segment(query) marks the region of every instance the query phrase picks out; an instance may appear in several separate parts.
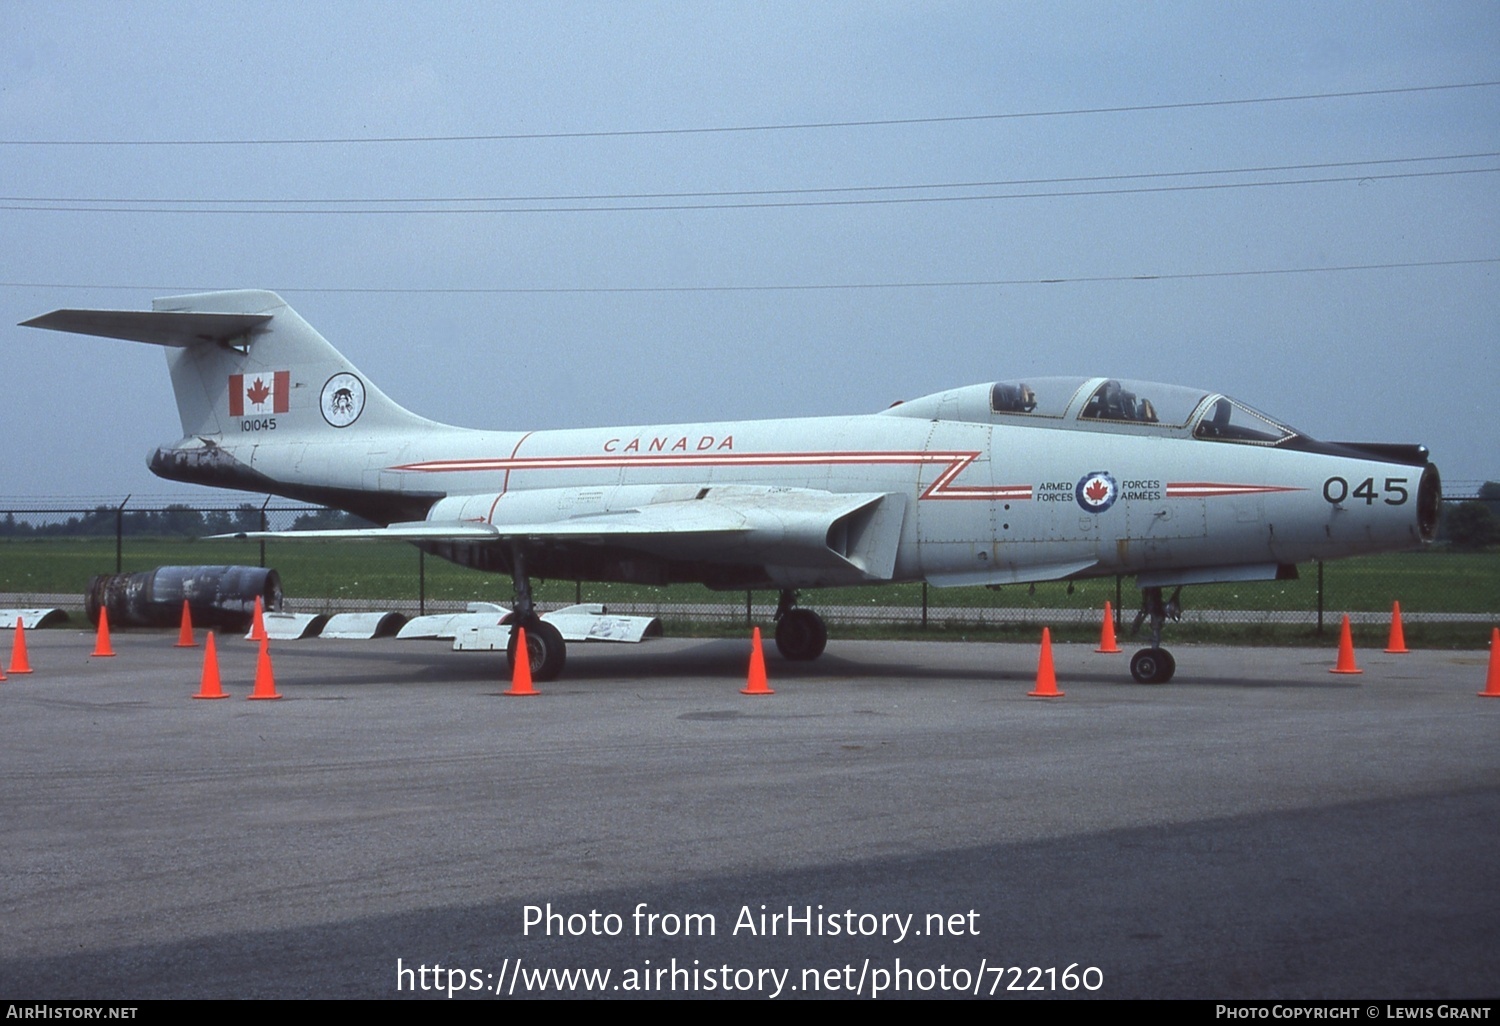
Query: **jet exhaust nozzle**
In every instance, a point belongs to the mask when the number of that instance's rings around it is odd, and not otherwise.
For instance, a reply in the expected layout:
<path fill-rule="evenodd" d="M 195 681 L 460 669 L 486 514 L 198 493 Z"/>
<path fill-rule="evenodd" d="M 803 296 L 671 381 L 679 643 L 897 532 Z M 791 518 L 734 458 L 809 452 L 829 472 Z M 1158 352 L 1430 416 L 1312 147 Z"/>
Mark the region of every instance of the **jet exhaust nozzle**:
<path fill-rule="evenodd" d="M 249 629 L 256 599 L 260 598 L 266 612 L 279 611 L 284 598 L 279 575 L 275 569 L 241 566 L 166 566 L 137 573 L 94 575 L 85 593 L 85 607 L 90 622 L 98 624 L 100 608 L 106 609 L 112 626 L 173 627 L 179 625 L 183 601 L 187 602 L 195 625 L 234 630 Z"/>

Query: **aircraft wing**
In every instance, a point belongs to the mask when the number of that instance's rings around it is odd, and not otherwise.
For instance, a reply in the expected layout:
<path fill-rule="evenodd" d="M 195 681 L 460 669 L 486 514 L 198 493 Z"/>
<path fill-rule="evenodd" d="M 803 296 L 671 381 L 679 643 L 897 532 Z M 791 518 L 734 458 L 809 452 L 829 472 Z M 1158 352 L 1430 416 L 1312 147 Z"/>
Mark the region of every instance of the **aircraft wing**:
<path fill-rule="evenodd" d="M 468 521 L 418 521 L 393 523 L 384 528 L 257 531 L 212 536 L 210 540 L 241 539 L 407 541 L 496 542 L 520 539 L 621 540 L 633 538 L 731 534 L 750 530 L 745 518 L 726 510 L 714 510 L 705 516 L 701 510 L 683 510 L 676 503 L 653 509 L 617 511 L 550 522 L 492 524 Z"/>
<path fill-rule="evenodd" d="M 836 493 L 807 489 L 736 486 L 673 487 L 672 498 L 662 500 L 660 493 L 636 495 L 624 487 L 602 501 L 599 489 L 548 489 L 494 496 L 449 497 L 433 507 L 433 520 L 395 523 L 383 528 L 234 533 L 215 537 L 242 539 L 351 540 L 471 544 L 476 545 L 542 542 L 557 546 L 633 551 L 665 559 L 761 566 L 778 579 L 805 578 L 804 584 L 891 580 L 904 519 L 906 497 L 899 493 Z"/>

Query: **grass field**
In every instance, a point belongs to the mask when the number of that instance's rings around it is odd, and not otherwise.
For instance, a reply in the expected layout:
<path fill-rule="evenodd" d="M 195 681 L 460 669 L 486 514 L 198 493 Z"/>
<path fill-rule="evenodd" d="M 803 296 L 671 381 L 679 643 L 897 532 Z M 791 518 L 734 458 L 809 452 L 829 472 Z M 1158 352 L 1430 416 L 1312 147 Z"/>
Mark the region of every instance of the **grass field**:
<path fill-rule="evenodd" d="M 1458 553 L 1437 549 L 1328 563 L 1325 568 L 1323 607 L 1330 612 L 1387 612 L 1395 600 L 1410 612 L 1500 614 L 1500 553 Z M 420 587 L 417 549 L 401 543 L 279 543 L 267 542 L 265 564 L 278 569 L 288 598 L 344 600 L 417 599 Z M 0 542 L 0 592 L 25 594 L 75 594 L 81 597 L 91 576 L 116 571 L 115 542 L 111 539 L 8 539 Z M 1056 582 L 1000 588 L 927 589 L 927 602 L 932 618 L 942 619 L 944 608 L 1097 609 L 1116 595 L 1114 578 L 1065 583 Z M 1300 580 L 1186 588 L 1185 603 L 1192 610 L 1315 611 L 1318 603 L 1316 566 L 1304 565 Z M 121 566 L 128 572 L 175 564 L 260 564 L 260 545 L 254 542 L 126 538 Z M 508 601 L 512 593 L 509 578 L 464 569 L 430 557 L 425 560 L 425 597 L 431 601 Z M 584 584 L 580 594 L 585 601 L 744 606 L 744 593 L 721 593 L 698 586 L 653 587 L 636 585 Z M 817 605 L 861 607 L 922 606 L 922 586 L 914 585 L 836 589 L 818 592 Z M 537 597 L 544 602 L 572 601 L 579 591 L 571 580 L 537 582 Z M 1138 595 L 1128 579 L 1121 595 L 1127 611 L 1137 605 Z M 774 594 L 758 593 L 756 603 L 774 602 Z"/>

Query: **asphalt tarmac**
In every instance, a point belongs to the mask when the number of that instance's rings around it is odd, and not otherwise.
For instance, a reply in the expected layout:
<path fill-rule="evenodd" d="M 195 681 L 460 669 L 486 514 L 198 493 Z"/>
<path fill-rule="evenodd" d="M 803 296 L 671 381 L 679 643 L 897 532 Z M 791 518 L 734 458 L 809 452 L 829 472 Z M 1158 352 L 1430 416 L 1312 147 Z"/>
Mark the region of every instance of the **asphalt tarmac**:
<path fill-rule="evenodd" d="M 530 698 L 505 697 L 504 655 L 452 652 L 438 642 L 308 640 L 272 646 L 279 701 L 247 702 L 257 653 L 239 638 L 219 643 L 226 701 L 196 701 L 204 650 L 174 648 L 175 633 L 114 635 L 115 658 L 92 658 L 93 634 L 55 629 L 26 635 L 34 673 L 0 683 L 0 888 L 0 1000 L 221 997 L 512 998 L 543 995 L 800 997 L 1475 998 L 1500 997 L 1500 701 L 1483 697 L 1488 652 L 1470 652 L 1358 653 L 1361 676 L 1331 675 L 1335 651 L 1177 646 L 1178 678 L 1165 687 L 1128 684 L 1127 656 L 1054 646 L 1061 699 L 1035 700 L 1036 645 L 834 641 L 815 665 L 767 659 L 774 696 L 743 696 L 749 642 L 668 639 L 635 646 L 571 646 L 566 676 Z"/>

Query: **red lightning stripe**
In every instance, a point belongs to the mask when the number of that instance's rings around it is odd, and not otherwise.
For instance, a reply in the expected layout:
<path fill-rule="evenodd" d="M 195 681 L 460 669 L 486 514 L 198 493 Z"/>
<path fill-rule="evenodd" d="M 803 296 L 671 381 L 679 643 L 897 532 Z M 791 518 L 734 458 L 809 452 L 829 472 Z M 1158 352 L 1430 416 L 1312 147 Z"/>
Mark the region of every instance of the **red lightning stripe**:
<path fill-rule="evenodd" d="M 1302 491 L 1307 489 L 1297 487 L 1204 482 L 1169 482 L 1166 487 L 1166 497 L 1171 498 L 1199 498 L 1250 495 Z"/>

